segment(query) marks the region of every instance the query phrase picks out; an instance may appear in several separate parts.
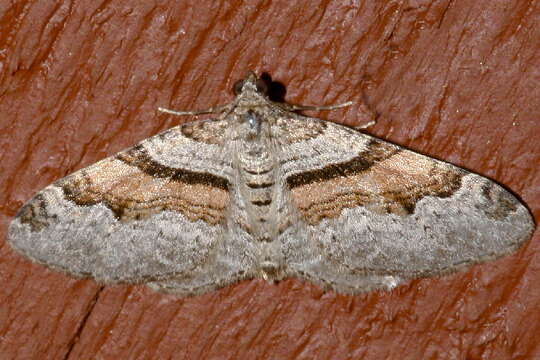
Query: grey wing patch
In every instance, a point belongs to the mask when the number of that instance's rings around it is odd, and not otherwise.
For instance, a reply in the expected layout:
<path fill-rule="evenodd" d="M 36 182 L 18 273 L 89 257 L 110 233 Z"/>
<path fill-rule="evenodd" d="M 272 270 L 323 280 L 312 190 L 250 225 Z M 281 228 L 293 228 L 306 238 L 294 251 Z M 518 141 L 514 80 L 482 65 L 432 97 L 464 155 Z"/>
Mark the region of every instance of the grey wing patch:
<path fill-rule="evenodd" d="M 281 235 L 290 274 L 341 292 L 356 293 L 379 288 L 389 289 L 404 281 L 415 278 L 442 275 L 482 262 L 497 258 L 513 251 L 529 238 L 534 226 L 530 213 L 514 196 L 492 181 L 447 163 L 430 158 L 335 124 L 327 123 L 326 131 L 302 143 L 282 144 L 282 161 L 291 203 L 299 219 L 298 224 Z M 316 150 L 306 157 L 293 157 L 290 149 L 295 146 Z M 320 122 L 318 119 L 299 118 L 290 121 Z M 293 153 L 304 154 L 303 149 L 297 148 Z"/>
<path fill-rule="evenodd" d="M 198 137 L 190 137 L 192 124 L 174 128 L 142 142 L 136 146 L 81 170 L 54 183 L 35 195 L 20 211 L 10 226 L 8 240 L 17 251 L 37 262 L 79 277 L 91 277 L 106 283 L 150 283 L 154 289 L 187 295 L 222 286 L 248 276 L 252 266 L 248 255 L 238 259 L 235 252 L 229 253 L 230 248 L 241 247 L 250 242 L 248 236 L 228 221 L 226 213 L 230 200 L 231 176 L 232 170 L 224 147 L 225 135 L 221 127 L 212 127 L 213 123 L 199 125 Z M 242 248 L 238 253 L 249 253 L 249 249 Z M 175 283 L 173 289 L 166 284 Z"/>

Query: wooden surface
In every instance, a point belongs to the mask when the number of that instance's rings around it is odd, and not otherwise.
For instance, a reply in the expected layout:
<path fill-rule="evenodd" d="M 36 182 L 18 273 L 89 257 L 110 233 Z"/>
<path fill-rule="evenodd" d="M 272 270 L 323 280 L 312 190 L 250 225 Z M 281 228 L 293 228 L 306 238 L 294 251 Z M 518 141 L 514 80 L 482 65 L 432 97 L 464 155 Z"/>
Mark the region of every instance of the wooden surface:
<path fill-rule="evenodd" d="M 186 299 L 157 294 L 143 287 L 103 287 L 90 280 L 75 280 L 33 264 L 15 254 L 4 241 L 7 225 L 18 209 L 32 194 L 55 180 L 187 119 L 156 114 L 157 106 L 195 110 L 230 101 L 232 84 L 250 70 L 266 72 L 286 86 L 288 102 L 307 104 L 333 104 L 352 100 L 356 104 L 344 110 L 308 114 L 353 126 L 366 118 L 362 101 L 378 115 L 378 123 L 365 132 L 488 176 L 509 188 L 527 203 L 538 222 L 540 215 L 540 3 L 533 1 L 274 1 L 170 1 L 20 0 L 0 2 L 0 283 L 0 359 L 539 359 L 540 353 L 540 238 L 538 230 L 527 245 L 514 255 L 445 278 L 414 281 L 391 291 L 351 297 L 323 292 L 315 286 L 292 279 L 273 285 L 258 280 L 248 281 L 202 296 Z"/>

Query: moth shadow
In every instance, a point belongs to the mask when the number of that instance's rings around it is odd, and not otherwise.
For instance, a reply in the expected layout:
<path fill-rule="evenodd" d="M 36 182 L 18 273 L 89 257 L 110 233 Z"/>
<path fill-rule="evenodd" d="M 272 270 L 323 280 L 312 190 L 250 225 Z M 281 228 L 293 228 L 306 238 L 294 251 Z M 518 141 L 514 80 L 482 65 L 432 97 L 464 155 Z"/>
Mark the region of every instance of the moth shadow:
<path fill-rule="evenodd" d="M 267 94 L 270 100 L 276 102 L 281 103 L 285 103 L 286 88 L 283 83 L 277 81 L 273 81 L 271 75 L 267 72 L 263 72 L 259 78 L 264 81 L 267 86 Z"/>

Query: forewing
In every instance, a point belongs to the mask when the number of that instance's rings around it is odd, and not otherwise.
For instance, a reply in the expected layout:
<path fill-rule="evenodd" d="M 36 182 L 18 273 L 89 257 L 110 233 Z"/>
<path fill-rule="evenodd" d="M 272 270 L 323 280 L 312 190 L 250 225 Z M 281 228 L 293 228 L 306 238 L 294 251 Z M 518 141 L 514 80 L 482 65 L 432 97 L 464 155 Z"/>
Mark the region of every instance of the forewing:
<path fill-rule="evenodd" d="M 234 254 L 224 254 L 234 237 L 227 225 L 226 213 L 229 203 L 232 171 L 225 144 L 227 121 L 205 121 L 191 123 L 171 129 L 146 140 L 135 146 L 63 178 L 39 192 L 20 210 L 9 229 L 9 241 L 16 250 L 37 262 L 76 276 L 91 277 L 106 283 L 123 282 L 135 283 L 159 281 L 153 284 L 156 289 L 181 293 L 197 293 L 224 285 L 237 279 L 237 274 L 246 272 L 250 265 L 231 258 Z"/>
<path fill-rule="evenodd" d="M 430 158 L 336 124 L 309 118 L 295 117 L 278 122 L 276 132 L 290 133 L 280 141 L 283 172 L 290 195 L 291 206 L 297 210 L 298 226 L 283 234 L 284 249 L 291 274 L 339 291 L 354 293 L 380 288 L 391 288 L 408 279 L 439 275 L 502 256 L 516 249 L 529 238 L 534 226 L 528 210 L 512 195 L 494 182 L 447 163 Z M 300 136 L 286 129 L 300 130 Z"/>

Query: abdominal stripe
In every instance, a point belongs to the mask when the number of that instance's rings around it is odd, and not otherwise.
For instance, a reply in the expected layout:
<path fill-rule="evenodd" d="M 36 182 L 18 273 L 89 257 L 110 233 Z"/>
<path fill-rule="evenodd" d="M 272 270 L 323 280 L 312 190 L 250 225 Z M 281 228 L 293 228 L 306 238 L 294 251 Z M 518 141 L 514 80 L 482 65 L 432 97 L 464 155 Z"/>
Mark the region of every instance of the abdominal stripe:
<path fill-rule="evenodd" d="M 270 187 L 274 185 L 274 182 L 267 182 L 265 183 L 247 183 L 247 186 L 250 188 L 255 189 L 266 188 Z"/>
<path fill-rule="evenodd" d="M 271 199 L 267 199 L 265 200 L 257 200 L 251 201 L 251 203 L 257 206 L 266 206 L 271 204 L 272 200 Z"/>

